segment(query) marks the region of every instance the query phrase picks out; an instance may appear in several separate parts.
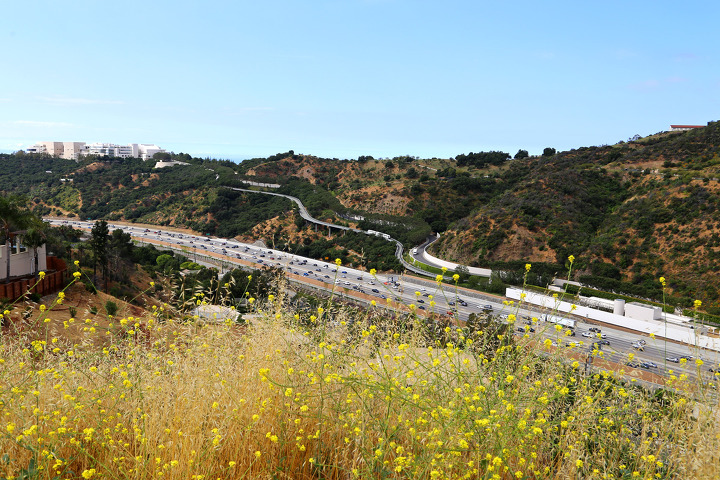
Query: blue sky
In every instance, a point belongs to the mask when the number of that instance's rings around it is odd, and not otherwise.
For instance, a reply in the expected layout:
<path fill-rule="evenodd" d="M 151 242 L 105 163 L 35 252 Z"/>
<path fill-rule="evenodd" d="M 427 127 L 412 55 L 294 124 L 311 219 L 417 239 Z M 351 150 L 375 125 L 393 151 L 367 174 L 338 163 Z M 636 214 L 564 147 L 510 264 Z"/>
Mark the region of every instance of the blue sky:
<path fill-rule="evenodd" d="M 636 134 L 646 135 L 669 129 L 669 124 L 701 124 L 720 119 L 720 63 L 717 36 L 720 1 L 496 1 L 352 0 L 176 1 L 31 0 L 4 3 L 0 23 L 0 150 L 13 151 L 43 140 L 157 144 L 169 150 L 217 158 L 264 156 L 284 151 L 342 158 L 403 156 L 448 157 L 471 151 L 502 150 L 514 155 L 520 147 L 535 155 L 548 146 L 562 150 L 584 146 L 612 144 Z"/>

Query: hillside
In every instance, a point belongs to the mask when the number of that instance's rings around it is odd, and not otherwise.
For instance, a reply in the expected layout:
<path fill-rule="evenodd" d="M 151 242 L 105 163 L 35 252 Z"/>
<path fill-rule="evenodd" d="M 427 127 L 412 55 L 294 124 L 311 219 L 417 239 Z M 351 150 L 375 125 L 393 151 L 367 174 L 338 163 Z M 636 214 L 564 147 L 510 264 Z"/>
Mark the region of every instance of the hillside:
<path fill-rule="evenodd" d="M 3 191 L 28 193 L 33 204 L 42 212 L 170 225 L 228 237 L 256 238 L 292 248 L 328 240 L 321 255 L 331 255 L 332 244 L 345 241 L 335 237 L 326 238 L 303 225 L 290 202 L 282 198 L 232 191 L 223 186 L 247 187 L 243 180 L 282 184 L 279 192 L 299 197 L 314 216 L 367 229 L 384 230 L 409 246 L 418 244 L 432 231 L 443 234 L 433 247 L 435 255 L 467 265 L 498 267 L 512 260 L 546 264 L 548 270 L 558 271 L 570 253 L 578 259 L 578 277 L 595 285 L 656 298 L 661 293 L 656 279 L 662 275 L 669 279 L 669 290 L 682 305 L 697 297 L 712 309 L 720 296 L 717 259 L 720 254 L 720 215 L 717 210 L 720 169 L 720 126 L 716 121 L 703 128 L 680 133 L 663 133 L 610 146 L 588 147 L 543 156 L 512 159 L 501 151 L 460 154 L 454 159 L 419 159 L 408 155 L 385 160 L 363 156 L 351 161 L 288 152 L 238 163 L 193 158 L 183 153 L 174 157 L 191 164 L 156 171 L 148 161 L 96 158 L 80 163 L 19 154 L 0 156 L 0 187 Z M 364 255 L 354 246 L 338 247 L 338 252 L 358 259 Z"/>

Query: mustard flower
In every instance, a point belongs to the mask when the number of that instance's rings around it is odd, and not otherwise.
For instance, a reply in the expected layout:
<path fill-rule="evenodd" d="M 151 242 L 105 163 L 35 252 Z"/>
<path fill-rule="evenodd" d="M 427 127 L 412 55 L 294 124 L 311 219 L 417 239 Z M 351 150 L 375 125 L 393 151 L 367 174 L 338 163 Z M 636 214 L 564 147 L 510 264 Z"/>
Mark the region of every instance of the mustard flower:
<path fill-rule="evenodd" d="M 78 267 L 79 267 L 80 262 L 78 261 L 80 260 L 75 260 L 74 263 L 75 266 Z"/>
<path fill-rule="evenodd" d="M 571 264 L 574 263 L 575 258 L 574 255 L 570 255 L 568 258 L 568 259 Z"/>
<path fill-rule="evenodd" d="M 453 280 L 456 282 L 458 282 L 460 278 L 459 274 L 454 274 L 453 276 Z"/>
<path fill-rule="evenodd" d="M 661 276 L 659 279 L 659 281 L 664 288 L 666 285 L 666 281 L 665 277 Z"/>
<path fill-rule="evenodd" d="M 40 271 L 38 274 L 38 277 L 39 275 L 40 279 L 43 279 L 45 277 L 46 273 L 44 271 Z"/>
<path fill-rule="evenodd" d="M 439 285 L 441 283 L 443 279 L 443 275 L 439 274 L 437 275 L 436 276 L 436 281 Z"/>
<path fill-rule="evenodd" d="M 341 266 L 342 262 L 341 259 L 337 258 L 336 257 L 335 262 L 337 266 Z"/>
<path fill-rule="evenodd" d="M 695 300 L 694 303 L 694 308 L 696 309 L 698 309 L 702 306 L 702 302 L 699 300 Z"/>
<path fill-rule="evenodd" d="M 528 262 L 525 266 L 526 271 L 529 272 L 531 269 L 531 264 L 529 263 Z"/>
<path fill-rule="evenodd" d="M 81 277 L 81 273 L 76 271 L 76 272 L 73 273 L 73 277 L 77 279 L 79 279 Z"/>
<path fill-rule="evenodd" d="M 447 272 L 448 269 L 446 269 L 448 268 L 443 266 L 441 269 L 443 273 Z"/>
<path fill-rule="evenodd" d="M 378 271 L 374 268 L 373 267 L 370 271 L 370 274 L 373 276 L 375 276 L 377 272 Z"/>

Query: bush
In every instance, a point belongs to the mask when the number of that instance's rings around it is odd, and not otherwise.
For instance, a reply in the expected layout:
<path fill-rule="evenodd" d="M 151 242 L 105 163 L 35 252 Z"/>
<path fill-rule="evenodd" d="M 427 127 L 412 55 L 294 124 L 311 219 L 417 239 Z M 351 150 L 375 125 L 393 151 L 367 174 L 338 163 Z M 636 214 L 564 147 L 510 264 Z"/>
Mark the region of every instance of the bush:
<path fill-rule="evenodd" d="M 105 304 L 105 308 L 108 315 L 111 316 L 115 316 L 118 310 L 118 306 L 115 302 L 108 300 Z"/>

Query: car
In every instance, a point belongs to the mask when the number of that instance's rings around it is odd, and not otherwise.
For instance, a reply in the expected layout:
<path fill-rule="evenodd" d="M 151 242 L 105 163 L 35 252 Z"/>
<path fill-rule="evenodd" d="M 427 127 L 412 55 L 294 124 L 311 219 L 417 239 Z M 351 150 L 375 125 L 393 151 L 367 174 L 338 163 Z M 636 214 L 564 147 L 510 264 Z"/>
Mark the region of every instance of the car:
<path fill-rule="evenodd" d="M 666 360 L 675 363 L 679 363 L 680 361 L 681 360 L 677 357 L 667 357 Z"/>
<path fill-rule="evenodd" d="M 381 293 L 380 298 L 384 299 L 388 299 L 387 298 L 383 293 L 382 295 Z"/>
<path fill-rule="evenodd" d="M 492 311 L 493 309 L 492 305 L 486 304 L 488 305 L 482 305 L 481 308 L 485 311 Z"/>
<path fill-rule="evenodd" d="M 590 338 L 594 336 L 592 333 L 588 332 L 585 332 L 581 334 L 582 336 L 586 338 Z"/>
<path fill-rule="evenodd" d="M 371 291 L 375 293 L 379 293 L 379 290 L 375 288 L 374 287 Z"/>
<path fill-rule="evenodd" d="M 633 348 L 640 351 L 644 351 L 644 344 L 641 344 L 637 342 L 636 342 L 632 344 L 632 346 Z"/>
<path fill-rule="evenodd" d="M 453 306 L 455 305 L 455 302 L 451 301 L 450 302 L 449 300 L 448 305 Z"/>
<path fill-rule="evenodd" d="M 650 363 L 646 362 L 642 362 L 641 364 L 640 362 L 640 367 L 644 369 L 648 369 L 648 370 L 653 367 L 652 366 Z"/>
<path fill-rule="evenodd" d="M 422 296 L 424 297 L 428 297 L 431 295 L 428 293 L 423 293 Z"/>
<path fill-rule="evenodd" d="M 468 306 L 467 302 L 463 301 L 461 301 L 459 302 L 461 306 L 467 307 Z"/>
<path fill-rule="evenodd" d="M 646 345 L 646 341 L 642 339 L 641 339 L 634 342 L 640 345 Z"/>
<path fill-rule="evenodd" d="M 610 342 L 606 340 L 601 340 L 598 342 L 600 345 L 604 345 L 609 346 L 610 344 Z"/>
<path fill-rule="evenodd" d="M 420 304 L 419 309 L 424 310 L 426 310 L 426 307 L 422 305 L 421 306 Z"/>
<path fill-rule="evenodd" d="M 362 276 L 358 276 L 357 279 L 358 280 L 362 280 Z"/>
<path fill-rule="evenodd" d="M 630 367 L 633 368 L 639 368 L 642 366 L 638 363 L 636 362 L 626 362 L 625 365 Z"/>
<path fill-rule="evenodd" d="M 589 330 L 590 332 L 601 333 L 601 329 L 596 327 L 591 327 Z"/>
<path fill-rule="evenodd" d="M 418 299 L 418 303 L 425 303 L 423 299 Z"/>

